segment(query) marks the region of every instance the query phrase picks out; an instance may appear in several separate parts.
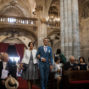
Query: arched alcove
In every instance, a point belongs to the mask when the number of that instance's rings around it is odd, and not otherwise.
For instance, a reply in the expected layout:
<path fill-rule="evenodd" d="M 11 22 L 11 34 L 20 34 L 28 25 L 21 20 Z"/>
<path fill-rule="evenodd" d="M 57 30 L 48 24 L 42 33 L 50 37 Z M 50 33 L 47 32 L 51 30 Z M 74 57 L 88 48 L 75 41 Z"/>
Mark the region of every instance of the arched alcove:
<path fill-rule="evenodd" d="M 2 28 L 0 29 L 0 33 L 1 37 L 0 35 L 1 39 L 0 42 L 9 43 L 13 44 L 18 43 L 22 43 L 26 45 L 26 47 L 28 47 L 28 43 L 31 41 L 35 43 L 35 47 L 37 47 L 37 37 L 34 32 L 30 31 L 26 30 L 28 29 L 14 28 Z"/>
<path fill-rule="evenodd" d="M 6 8 L 5 6 L 3 10 L 2 8 L 2 12 L 1 10 L 0 15 L 13 16 L 24 17 L 24 15 L 23 11 L 19 8 L 15 6 L 7 6 Z"/>

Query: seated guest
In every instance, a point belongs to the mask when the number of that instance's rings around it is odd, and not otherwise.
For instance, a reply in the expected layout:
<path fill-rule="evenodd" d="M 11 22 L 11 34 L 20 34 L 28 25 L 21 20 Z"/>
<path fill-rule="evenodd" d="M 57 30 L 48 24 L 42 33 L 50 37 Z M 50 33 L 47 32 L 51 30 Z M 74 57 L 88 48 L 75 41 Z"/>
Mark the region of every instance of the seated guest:
<path fill-rule="evenodd" d="M 79 60 L 79 70 L 88 70 L 88 67 L 86 63 L 85 64 L 85 60 L 84 57 L 80 57 Z"/>
<path fill-rule="evenodd" d="M 17 74 L 15 73 L 16 74 L 11 74 L 14 73 L 15 69 L 14 71 L 10 63 L 9 62 L 9 58 L 7 53 L 4 53 L 3 55 L 3 59 L 0 63 L 0 89 L 6 89 L 5 84 L 6 79 L 11 75 L 14 76 Z"/>
<path fill-rule="evenodd" d="M 54 56 L 54 60 L 55 58 L 56 57 L 60 57 L 60 62 L 64 64 L 66 63 L 66 57 L 62 54 L 61 49 L 57 49 L 56 54 Z"/>
<path fill-rule="evenodd" d="M 70 56 L 69 61 L 70 62 L 66 62 L 63 67 L 63 70 L 78 70 L 78 67 L 76 63 L 75 62 L 75 57 L 74 56 Z"/>
<path fill-rule="evenodd" d="M 60 63 L 60 58 L 59 57 L 55 57 L 55 61 L 53 70 L 55 73 L 55 77 L 57 80 L 57 89 L 59 89 L 59 85 L 61 80 L 62 72 L 62 63 Z"/>
<path fill-rule="evenodd" d="M 78 65 L 79 64 L 79 60 L 77 59 L 75 59 L 75 63 Z"/>

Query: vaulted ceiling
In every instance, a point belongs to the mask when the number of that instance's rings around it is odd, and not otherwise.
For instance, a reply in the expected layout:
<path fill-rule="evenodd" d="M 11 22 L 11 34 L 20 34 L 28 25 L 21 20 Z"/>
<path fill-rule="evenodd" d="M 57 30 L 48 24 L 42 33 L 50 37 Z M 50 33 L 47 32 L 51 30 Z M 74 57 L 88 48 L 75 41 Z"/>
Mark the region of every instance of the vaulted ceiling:
<path fill-rule="evenodd" d="M 18 13 L 18 15 L 20 15 L 21 18 L 21 15 L 22 15 L 22 17 L 25 16 L 27 17 L 31 16 L 31 8 L 30 7 L 31 5 L 30 6 L 28 0 L 26 1 L 25 0 L 2 0 L 0 1 L 0 14 L 3 15 L 5 14 L 5 15 L 8 15 L 9 12 L 11 13 L 11 12 L 14 12 L 14 14 L 13 15 L 16 15 Z M 8 13 L 5 12 L 8 12 Z M 16 14 L 15 14 L 16 13 Z"/>
<path fill-rule="evenodd" d="M 42 3 L 46 2 L 44 5 L 47 5 L 47 2 L 49 3 L 49 12 L 48 12 L 50 16 L 50 14 L 54 14 L 56 16 L 60 15 L 60 7 L 59 9 L 60 5 L 60 2 L 59 4 L 60 0 L 4 0 L 0 0 L 0 14 L 5 14 L 5 15 L 9 13 L 9 12 L 13 12 L 15 16 L 15 12 L 17 15 L 17 12 L 20 17 L 21 15 L 24 16 L 24 15 L 28 17 L 30 17 L 31 16 L 33 11 L 40 5 L 42 5 Z M 79 9 L 80 15 L 79 13 L 80 17 L 86 18 L 89 17 L 89 0 L 78 0 L 79 2 Z M 50 1 L 51 3 L 48 2 Z"/>
<path fill-rule="evenodd" d="M 80 18 L 85 18 L 89 17 L 89 0 L 78 0 L 79 4 L 79 14 Z M 52 0 L 49 11 L 49 14 L 54 14 L 56 16 L 60 16 L 60 0 Z"/>

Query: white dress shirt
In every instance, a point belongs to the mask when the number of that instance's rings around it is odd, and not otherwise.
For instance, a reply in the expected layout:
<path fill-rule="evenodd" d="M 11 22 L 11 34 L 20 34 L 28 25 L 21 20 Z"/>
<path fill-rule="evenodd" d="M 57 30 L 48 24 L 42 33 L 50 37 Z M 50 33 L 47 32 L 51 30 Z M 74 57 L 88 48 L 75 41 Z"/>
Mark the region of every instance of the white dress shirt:
<path fill-rule="evenodd" d="M 47 46 L 44 46 L 44 51 L 47 52 Z"/>
<path fill-rule="evenodd" d="M 8 75 L 9 71 L 7 69 L 6 71 L 7 62 L 3 62 L 3 67 L 1 75 L 1 79 L 4 79 L 8 77 Z"/>
<path fill-rule="evenodd" d="M 55 63 L 54 62 L 54 66 L 53 70 L 55 73 L 55 78 L 59 77 L 57 76 L 62 76 L 62 65 L 63 67 L 62 63 L 57 64 Z M 60 70 L 60 72 L 56 72 L 59 70 Z"/>
<path fill-rule="evenodd" d="M 3 69 L 6 69 L 7 63 L 8 62 L 3 62 Z"/>

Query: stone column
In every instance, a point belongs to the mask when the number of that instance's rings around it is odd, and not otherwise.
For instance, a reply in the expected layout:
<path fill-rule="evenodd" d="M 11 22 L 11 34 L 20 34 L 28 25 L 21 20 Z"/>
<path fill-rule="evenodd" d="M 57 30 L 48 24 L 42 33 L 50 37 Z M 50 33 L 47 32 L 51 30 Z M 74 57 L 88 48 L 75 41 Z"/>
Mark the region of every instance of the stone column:
<path fill-rule="evenodd" d="M 38 16 L 38 46 L 44 45 L 43 44 L 43 40 L 46 36 L 47 38 L 47 26 L 45 22 L 46 22 L 46 17 L 48 17 L 48 12 L 46 8 L 44 6 L 43 9 L 39 11 Z"/>
<path fill-rule="evenodd" d="M 74 0 L 72 1 L 72 5 L 73 17 L 73 54 L 77 59 L 80 55 L 80 41 L 79 36 L 80 38 L 79 31 L 79 15 L 78 11 L 79 13 L 78 8 L 78 0 Z"/>
<path fill-rule="evenodd" d="M 39 19 L 38 24 L 38 46 L 44 45 L 43 44 L 43 40 L 46 36 L 47 38 L 47 27 L 45 23 L 42 23 Z"/>
<path fill-rule="evenodd" d="M 60 17 L 61 21 L 60 19 L 61 23 L 60 21 L 61 27 L 61 49 L 64 54 L 67 58 L 68 59 L 70 55 L 76 56 L 74 57 L 77 58 L 80 56 L 80 46 L 79 31 L 79 24 L 78 9 L 78 0 L 60 0 Z"/>

